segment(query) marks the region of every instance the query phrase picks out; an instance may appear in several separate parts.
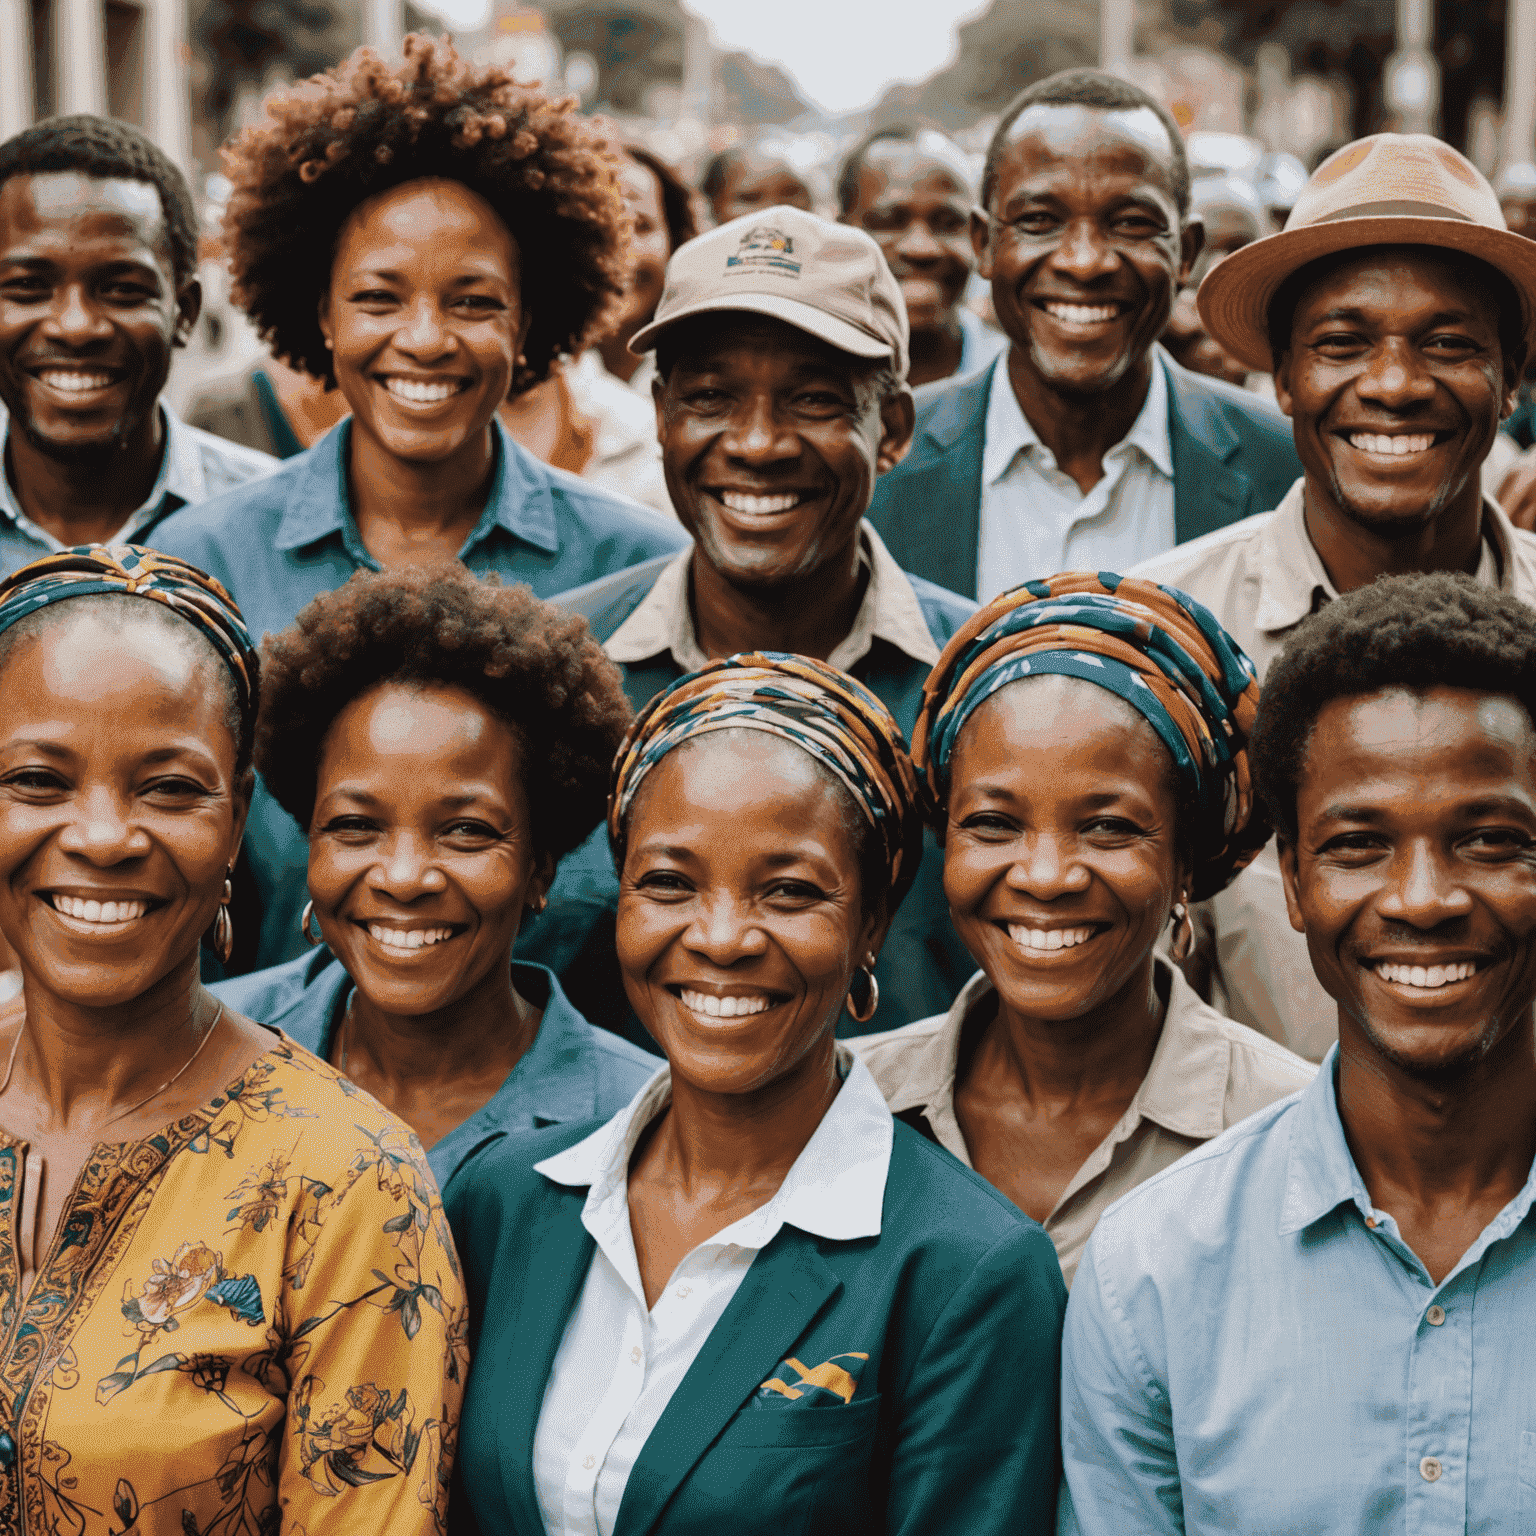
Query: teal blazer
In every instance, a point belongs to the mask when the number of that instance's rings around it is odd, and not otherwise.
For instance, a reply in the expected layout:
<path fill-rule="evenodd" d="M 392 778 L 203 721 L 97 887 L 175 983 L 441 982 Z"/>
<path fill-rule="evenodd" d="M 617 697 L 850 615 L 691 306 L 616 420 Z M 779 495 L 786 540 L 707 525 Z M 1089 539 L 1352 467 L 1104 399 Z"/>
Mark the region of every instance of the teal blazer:
<path fill-rule="evenodd" d="M 878 1237 L 842 1242 L 811 1236 L 787 1226 L 762 1250 L 642 1449 L 624 1493 L 613 1536 L 1046 1536 L 1054 1527 L 1058 1478 L 1058 1379 L 1065 1292 L 1053 1247 L 1041 1228 L 950 1155 L 897 1122 Z M 586 1191 L 559 1186 L 533 1170 L 534 1163 L 582 1140 L 601 1122 L 556 1127 L 491 1147 L 463 1170 L 445 1201 L 466 1271 L 472 1321 L 472 1365 L 461 1428 L 452 1536 L 544 1536 L 531 1466 L 534 1432 L 554 1358 L 596 1247 L 580 1221 Z M 825 1390 L 762 1390 L 771 1377 L 798 1388 L 817 1365 L 866 1354 L 851 1399 Z"/>

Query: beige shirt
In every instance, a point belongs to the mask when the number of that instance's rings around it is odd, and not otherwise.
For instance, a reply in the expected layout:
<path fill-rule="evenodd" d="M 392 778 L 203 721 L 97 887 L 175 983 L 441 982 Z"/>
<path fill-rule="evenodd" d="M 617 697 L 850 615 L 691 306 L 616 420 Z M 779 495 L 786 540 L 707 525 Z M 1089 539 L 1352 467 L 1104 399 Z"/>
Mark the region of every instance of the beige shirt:
<path fill-rule="evenodd" d="M 1043 1224 L 1054 1244 L 1069 1287 L 1089 1237 L 1101 1214 L 1117 1199 L 1200 1144 L 1272 1102 L 1307 1086 L 1316 1067 L 1208 1007 L 1171 963 L 1156 957 L 1159 985 L 1168 985 L 1169 1001 L 1163 1027 L 1148 1073 L 1119 1121 L 1073 1176 Z M 938 1142 L 968 1166 L 972 1163 L 954 1111 L 955 1080 L 962 1032 L 973 1011 L 985 1004 L 990 1012 L 995 990 L 983 971 L 975 974 L 947 1012 L 892 1031 L 846 1041 L 865 1060 L 895 1116 L 920 1109 Z"/>
<path fill-rule="evenodd" d="M 861 557 L 870 572 L 865 593 L 848 635 L 827 658 L 829 665 L 848 672 L 868 654 L 876 637 L 886 641 L 914 660 L 933 666 L 940 654 L 911 583 L 870 523 L 862 522 Z M 681 552 L 659 575 L 649 593 L 603 645 L 609 658 L 621 664 L 636 664 L 666 653 L 686 672 L 696 671 L 709 661 L 698 644 L 689 599 L 689 566 L 694 550 Z"/>
<path fill-rule="evenodd" d="M 1338 594 L 1305 528 L 1302 481 L 1298 481 L 1275 511 L 1258 515 L 1193 541 L 1135 567 L 1129 574 L 1177 587 L 1205 604 L 1253 660 L 1261 680 L 1297 623 Z M 1314 976 L 1304 937 L 1290 927 L 1274 841 L 1225 891 L 1195 909 L 1200 942 L 1213 971 L 1212 1001 L 1222 1012 L 1317 1062 L 1337 1038 L 1337 1007 Z M 1484 500 L 1483 547 L 1476 578 L 1536 605 L 1536 535 L 1515 528 L 1495 502 Z"/>

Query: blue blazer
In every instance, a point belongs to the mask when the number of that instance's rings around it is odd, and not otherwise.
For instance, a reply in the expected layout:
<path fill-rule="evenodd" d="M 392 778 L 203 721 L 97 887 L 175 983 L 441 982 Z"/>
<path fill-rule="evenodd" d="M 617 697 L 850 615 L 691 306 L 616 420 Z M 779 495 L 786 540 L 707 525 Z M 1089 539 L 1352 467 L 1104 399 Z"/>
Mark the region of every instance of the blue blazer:
<path fill-rule="evenodd" d="M 1041 1228 L 948 1154 L 897 1122 L 878 1237 L 840 1243 L 784 1227 L 757 1258 L 640 1452 L 623 1496 L 613 1536 L 1001 1536 L 1051 1533 L 1056 1514 L 1059 1344 L 1066 1297 L 1053 1247 Z M 552 1364 L 596 1247 L 580 1220 L 586 1191 L 559 1186 L 533 1171 L 533 1164 L 591 1134 L 593 1124 L 552 1128 L 490 1149 L 466 1167 L 445 1201 L 465 1268 L 470 1301 L 472 1365 L 461 1428 L 457 1492 L 449 1532 L 501 1536 L 544 1536 L 531 1466 L 535 1430 Z M 852 1352 L 867 1355 L 851 1400 L 813 1389 L 794 1399 L 759 1388 Z"/>
<path fill-rule="evenodd" d="M 925 386 L 916 391 L 918 414 L 913 446 L 903 461 L 879 479 L 868 516 L 902 568 L 967 597 L 976 597 L 985 426 L 992 368 L 968 378 Z M 1174 477 L 1176 542 L 1183 543 L 1257 513 L 1274 509 L 1302 472 L 1288 421 L 1275 407 L 1249 392 L 1182 368 L 1158 348 L 1153 357 L 1166 370 L 1169 386 L 1169 430 Z"/>

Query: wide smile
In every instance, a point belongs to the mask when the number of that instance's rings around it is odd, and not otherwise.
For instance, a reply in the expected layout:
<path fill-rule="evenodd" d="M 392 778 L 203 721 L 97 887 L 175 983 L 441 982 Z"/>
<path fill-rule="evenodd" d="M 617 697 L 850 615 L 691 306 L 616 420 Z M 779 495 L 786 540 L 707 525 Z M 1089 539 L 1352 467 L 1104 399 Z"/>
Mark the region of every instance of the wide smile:
<path fill-rule="evenodd" d="M 786 994 L 765 990 L 743 990 L 727 994 L 693 989 L 676 983 L 665 988 L 691 1015 L 710 1022 L 758 1016 L 779 1006 L 789 999 Z"/>
<path fill-rule="evenodd" d="M 1083 923 L 1072 925 L 1035 926 L 999 920 L 993 925 L 1006 934 L 1017 952 L 1032 961 L 1068 954 L 1079 950 L 1107 931 L 1111 925 L 1103 923 Z"/>
<path fill-rule="evenodd" d="M 80 936 L 99 939 L 110 939 L 125 935 L 162 903 L 138 896 L 119 896 L 105 899 L 58 892 L 49 892 L 42 895 L 43 904 L 67 931 Z"/>
<path fill-rule="evenodd" d="M 415 961 L 427 956 L 439 956 L 445 946 L 467 930 L 466 925 L 441 923 L 431 924 L 422 923 L 412 924 L 388 923 L 367 919 L 353 919 L 353 926 L 366 934 L 372 951 L 392 961 Z"/>
<path fill-rule="evenodd" d="M 1375 465 L 1411 465 L 1435 448 L 1451 440 L 1455 434 L 1448 430 L 1393 431 L 1389 432 L 1343 429 L 1332 434 Z"/>
<path fill-rule="evenodd" d="M 390 374 L 374 376 L 376 381 L 387 393 L 392 403 L 413 415 L 429 415 L 442 409 L 470 388 L 471 381 L 466 378 L 411 378 Z"/>
<path fill-rule="evenodd" d="M 1385 958 L 1363 959 L 1361 965 L 1397 997 L 1416 1002 L 1451 1000 L 1461 995 L 1486 972 L 1492 963 L 1491 958 L 1462 958 L 1443 960 L 1427 965 L 1414 961 Z"/>
<path fill-rule="evenodd" d="M 49 364 L 27 369 L 28 376 L 49 395 L 62 404 L 77 406 L 93 405 L 123 382 L 125 375 L 119 370 L 70 364 Z"/>
<path fill-rule="evenodd" d="M 764 519 L 783 515 L 797 510 L 807 501 L 812 499 L 814 493 L 798 490 L 767 493 L 713 487 L 708 493 L 728 512 L 738 517 Z"/>
<path fill-rule="evenodd" d="M 1132 311 L 1132 306 L 1119 300 L 1102 301 L 1094 303 L 1053 299 L 1032 299 L 1031 303 L 1069 333 L 1081 336 L 1089 336 L 1101 333 Z"/>

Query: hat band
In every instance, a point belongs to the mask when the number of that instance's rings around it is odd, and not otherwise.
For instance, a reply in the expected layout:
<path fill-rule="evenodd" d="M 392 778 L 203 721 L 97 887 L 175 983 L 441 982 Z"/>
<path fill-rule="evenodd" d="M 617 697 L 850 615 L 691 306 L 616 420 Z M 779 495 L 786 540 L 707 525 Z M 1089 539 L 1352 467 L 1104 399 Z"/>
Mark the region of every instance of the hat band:
<path fill-rule="evenodd" d="M 1312 223 L 1319 224 L 1357 218 L 1392 216 L 1423 217 L 1455 220 L 1468 223 L 1479 222 L 1456 210 L 1439 205 L 1414 201 L 1385 201 L 1351 206 L 1337 212 L 1321 216 Z"/>

